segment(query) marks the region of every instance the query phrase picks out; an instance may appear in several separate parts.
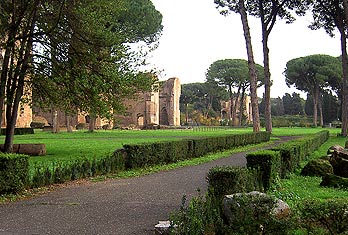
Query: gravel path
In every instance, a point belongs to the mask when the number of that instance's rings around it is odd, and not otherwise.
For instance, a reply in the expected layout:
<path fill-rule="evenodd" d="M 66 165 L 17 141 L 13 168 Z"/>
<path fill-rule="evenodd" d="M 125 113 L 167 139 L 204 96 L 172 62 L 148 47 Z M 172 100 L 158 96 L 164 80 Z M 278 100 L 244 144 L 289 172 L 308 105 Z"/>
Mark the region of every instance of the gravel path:
<path fill-rule="evenodd" d="M 238 153 L 229 157 L 196 166 L 191 166 L 135 178 L 108 180 L 96 183 L 74 184 L 68 186 L 31 199 L 0 205 L 0 235 L 43 235 L 47 234 L 82 235 L 96 234 L 135 235 L 153 234 L 154 225 L 160 220 L 166 220 L 171 212 L 179 208 L 183 194 L 189 198 L 197 194 L 197 188 L 204 192 L 207 187 L 205 177 L 210 168 L 223 165 L 246 166 L 245 153 Z M 282 138 L 281 142 L 288 140 L 290 138 Z"/>

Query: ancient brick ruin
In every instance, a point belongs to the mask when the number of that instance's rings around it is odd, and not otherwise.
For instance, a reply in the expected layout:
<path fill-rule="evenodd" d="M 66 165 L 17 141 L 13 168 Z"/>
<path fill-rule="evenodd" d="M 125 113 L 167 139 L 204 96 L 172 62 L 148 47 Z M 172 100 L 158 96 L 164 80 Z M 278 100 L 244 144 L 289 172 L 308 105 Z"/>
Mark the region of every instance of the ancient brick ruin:
<path fill-rule="evenodd" d="M 126 103 L 127 110 L 125 115 L 117 115 L 116 119 L 118 123 L 114 123 L 117 125 L 124 126 L 134 125 L 138 127 L 153 126 L 153 125 L 176 126 L 180 126 L 180 116 L 179 103 L 181 92 L 181 86 L 180 82 L 178 78 L 171 78 L 166 81 L 160 83 L 159 91 L 147 92 L 140 94 L 138 99 L 134 100 L 127 100 Z"/>
<path fill-rule="evenodd" d="M 231 106 L 232 108 L 231 101 L 221 101 L 221 120 L 230 120 L 232 119 Z M 244 98 L 243 105 L 244 107 L 243 114 L 246 118 L 247 123 L 251 123 L 252 121 L 251 99 L 250 97 L 251 96 L 245 96 Z M 240 109 L 240 99 L 236 102 L 234 98 L 233 103 L 234 101 L 234 105 L 237 105 L 236 113 L 236 117 L 238 113 L 239 115 Z M 233 125 L 238 125 L 238 120 L 237 117 L 234 121 Z"/>
<path fill-rule="evenodd" d="M 126 111 L 124 115 L 115 115 L 115 123 L 111 123 L 108 119 L 97 118 L 95 127 L 98 129 L 105 128 L 111 128 L 114 126 L 121 126 L 119 127 L 130 126 L 140 128 L 160 125 L 169 126 L 180 126 L 180 116 L 179 103 L 181 92 L 181 85 L 178 78 L 171 78 L 166 81 L 160 82 L 157 91 L 150 92 L 146 92 L 139 94 L 137 99 L 130 99 L 125 101 Z M 62 128 L 66 127 L 66 120 L 67 118 L 64 112 L 44 112 L 39 109 L 34 109 L 33 121 L 38 120 L 44 120 L 46 125 L 51 125 L 55 114 L 57 117 L 59 125 Z M 74 127 L 77 125 L 86 124 L 87 127 L 89 123 L 89 115 L 86 113 L 81 113 L 70 117 L 70 125 Z"/>

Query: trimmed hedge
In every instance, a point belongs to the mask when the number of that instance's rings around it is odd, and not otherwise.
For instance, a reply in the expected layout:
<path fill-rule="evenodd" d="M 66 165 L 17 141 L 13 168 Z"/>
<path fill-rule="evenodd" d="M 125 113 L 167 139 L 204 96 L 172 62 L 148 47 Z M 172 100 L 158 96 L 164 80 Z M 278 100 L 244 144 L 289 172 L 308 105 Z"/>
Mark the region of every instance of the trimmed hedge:
<path fill-rule="evenodd" d="M 164 164 L 201 156 L 210 152 L 227 149 L 242 145 L 259 143 L 270 140 L 270 133 L 264 132 L 260 133 L 252 133 L 192 139 L 184 139 L 180 141 L 165 142 L 137 145 L 124 145 L 124 148 L 116 150 L 112 155 L 96 159 L 90 159 L 84 158 L 76 159 L 62 163 L 58 163 L 52 162 L 50 166 L 37 164 L 29 174 L 28 157 L 21 157 L 15 154 L 3 156 L 11 156 L 2 159 L 8 159 L 13 162 L 9 167 L 7 163 L 1 163 L 0 167 L 0 192 L 14 192 L 19 191 L 27 187 L 40 187 L 56 183 L 61 183 L 72 180 L 93 176 L 119 172 L 125 169 L 136 168 L 160 164 Z M 19 159 L 26 159 L 23 163 Z"/>
<path fill-rule="evenodd" d="M 29 157 L 26 155 L 12 154 L 0 153 L 0 194 L 7 193 L 15 193 L 20 191 L 26 188 L 28 182 L 29 168 Z"/>
<path fill-rule="evenodd" d="M 34 128 L 15 128 L 14 133 L 15 135 L 19 135 L 34 134 Z M 5 135 L 6 133 L 6 128 L 2 128 L 1 131 L 1 135 Z"/>
<path fill-rule="evenodd" d="M 261 132 L 259 133 L 253 133 L 229 135 L 225 136 L 211 137 L 192 139 L 186 139 L 178 141 L 140 144 L 136 145 L 124 145 L 123 147 L 126 153 L 126 169 L 135 168 L 140 168 L 148 166 L 152 166 L 158 164 L 166 164 L 176 162 L 181 160 L 199 157 L 208 153 L 230 149 L 234 147 L 250 144 L 254 144 L 269 141 L 270 137 L 270 132 Z"/>
<path fill-rule="evenodd" d="M 258 151 L 251 153 L 247 155 L 247 166 L 256 169 L 260 169 L 262 172 L 262 180 L 264 184 L 266 191 L 276 179 L 279 175 L 280 178 L 286 178 L 289 174 L 293 172 L 300 166 L 300 162 L 304 160 L 307 155 L 314 151 L 328 139 L 329 135 L 329 131 L 322 131 L 315 134 L 298 139 L 296 139 L 280 145 L 268 151 Z"/>
<path fill-rule="evenodd" d="M 208 178 L 209 186 L 214 196 L 221 197 L 226 194 L 249 192 L 255 190 L 259 191 L 268 190 L 278 177 L 284 178 L 298 167 L 301 161 L 310 153 L 316 149 L 328 139 L 329 135 L 329 131 L 321 131 L 321 132 L 282 144 L 270 150 L 261 150 L 247 154 L 247 168 L 242 168 L 220 167 L 212 168 L 208 174 Z"/>
<path fill-rule="evenodd" d="M 261 176 L 258 175 L 260 171 L 252 169 L 241 167 L 234 167 L 227 166 L 223 167 L 215 167 L 210 169 L 207 176 L 207 180 L 209 184 L 209 193 L 219 200 L 223 199 L 224 195 L 228 195 L 236 193 L 255 191 L 263 191 L 263 185 L 261 180 Z"/>
<path fill-rule="evenodd" d="M 289 174 L 293 172 L 300 166 L 300 162 L 304 160 L 308 155 L 317 149 L 325 142 L 326 142 L 329 137 L 329 131 L 321 131 L 313 135 L 308 136 L 298 139 L 296 139 L 280 145 L 272 149 L 272 150 L 280 152 L 281 156 L 281 166 L 279 174 L 281 178 L 286 178 Z"/>
<path fill-rule="evenodd" d="M 256 152 L 250 153 L 246 156 L 247 160 L 247 167 L 250 168 L 255 169 L 260 171 L 260 175 L 263 186 L 266 191 L 268 190 L 273 182 L 278 176 L 280 167 L 281 167 L 281 155 L 279 151 L 266 150 L 262 150 Z"/>
<path fill-rule="evenodd" d="M 89 159 L 85 158 L 62 163 L 54 164 L 50 167 L 44 167 L 37 165 L 35 167 L 35 172 L 32 172 L 29 184 L 30 188 L 40 187 L 57 183 L 61 183 L 72 180 L 111 173 L 115 173 L 121 171 L 125 169 L 125 156 L 123 150 L 116 150 L 112 155 L 99 159 Z"/>

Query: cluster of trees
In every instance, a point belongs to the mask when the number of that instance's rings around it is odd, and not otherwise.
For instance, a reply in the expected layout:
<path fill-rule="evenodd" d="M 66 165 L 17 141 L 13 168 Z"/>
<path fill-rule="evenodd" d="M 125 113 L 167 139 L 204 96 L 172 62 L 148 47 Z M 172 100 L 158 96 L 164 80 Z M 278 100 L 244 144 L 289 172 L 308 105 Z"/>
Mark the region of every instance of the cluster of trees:
<path fill-rule="evenodd" d="M 313 126 L 322 126 L 333 121 L 340 120 L 342 115 L 342 89 L 341 85 L 342 77 L 342 72 L 340 58 L 326 55 L 311 55 L 304 57 L 296 58 L 289 61 L 286 66 L 284 73 L 288 85 L 294 85 L 300 90 L 307 93 L 307 100 L 303 100 L 298 93 L 288 94 L 287 92 L 282 98 L 270 99 L 271 111 L 274 116 L 291 115 L 306 115 L 313 116 Z M 232 124 L 237 123 L 240 125 L 243 123 L 243 108 L 245 107 L 244 98 L 250 91 L 250 85 L 248 69 L 248 61 L 240 59 L 227 59 L 215 61 L 211 64 L 206 74 L 206 83 L 201 83 L 185 84 L 182 86 L 181 109 L 185 111 L 185 123 L 188 123 L 189 113 L 195 114 L 197 120 L 197 114 L 201 114 L 200 122 L 211 118 L 218 119 L 221 115 L 221 105 L 220 101 L 230 101 L 230 115 Z M 263 67 L 260 65 L 256 65 L 258 80 L 257 86 L 264 85 Z M 266 96 L 264 95 L 261 101 L 258 101 L 259 111 L 260 115 L 265 117 Z M 237 110 L 239 114 L 237 117 Z"/>
<path fill-rule="evenodd" d="M 95 1 L 91 0 L 1 0 L 0 5 L 0 51 L 3 52 L 0 59 L 1 63 L 0 92 L 0 108 L 6 106 L 6 130 L 5 151 L 12 151 L 13 135 L 19 106 L 21 102 L 30 102 L 31 92 L 35 100 L 36 104 L 40 104 L 43 108 L 58 109 L 68 112 L 84 111 L 93 116 L 107 117 L 112 112 L 117 112 L 123 110 L 122 99 L 131 96 L 141 90 L 149 90 L 156 79 L 152 71 L 140 73 L 138 68 L 144 61 L 145 56 L 143 52 L 132 50 L 132 44 L 141 42 L 147 48 L 154 47 L 161 34 L 162 26 L 162 15 L 155 8 L 150 0 L 120 0 L 116 1 L 102 0 Z M 0 109 L 0 121 L 5 113 Z"/>
<path fill-rule="evenodd" d="M 269 69 L 269 58 L 268 39 L 277 20 L 285 20 L 288 24 L 295 20 L 293 14 L 302 15 L 310 11 L 313 16 L 313 21 L 309 27 L 314 30 L 322 28 L 331 36 L 334 36 L 336 30 L 340 33 L 342 54 L 341 59 L 341 66 L 342 76 L 339 81 L 340 91 L 339 97 L 341 101 L 341 112 L 342 128 L 341 132 L 343 136 L 347 136 L 348 122 L 348 89 L 347 85 L 348 81 L 347 44 L 346 46 L 348 23 L 348 5 L 347 0 L 316 0 L 312 1 L 304 0 L 274 0 L 270 1 L 248 0 L 214 0 L 221 14 L 226 15 L 232 12 L 239 14 L 242 22 L 248 57 L 248 62 L 250 86 L 250 90 L 253 112 L 253 119 L 254 131 L 259 131 L 260 122 L 258 114 L 258 104 L 256 92 L 257 80 L 257 76 L 253 54 L 250 32 L 250 28 L 248 24 L 248 16 L 254 16 L 259 18 L 262 26 L 262 38 L 264 61 L 264 68 L 265 100 L 264 109 L 266 125 L 266 130 L 272 131 L 270 95 L 271 79 Z M 313 96 L 314 103 L 313 107 L 318 105 L 318 92 L 314 90 L 310 91 Z M 313 116 L 316 118 L 316 111 Z"/>

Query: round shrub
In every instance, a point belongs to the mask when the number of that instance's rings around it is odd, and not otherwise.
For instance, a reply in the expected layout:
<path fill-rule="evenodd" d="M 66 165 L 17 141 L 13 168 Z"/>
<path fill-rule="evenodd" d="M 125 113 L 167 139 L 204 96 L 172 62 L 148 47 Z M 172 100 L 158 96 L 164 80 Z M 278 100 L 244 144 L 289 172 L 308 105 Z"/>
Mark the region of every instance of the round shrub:
<path fill-rule="evenodd" d="M 333 172 L 333 168 L 329 161 L 321 159 L 316 159 L 318 160 L 313 160 L 308 162 L 302 170 L 301 173 L 302 176 L 323 176 L 326 174 L 332 174 Z"/>

